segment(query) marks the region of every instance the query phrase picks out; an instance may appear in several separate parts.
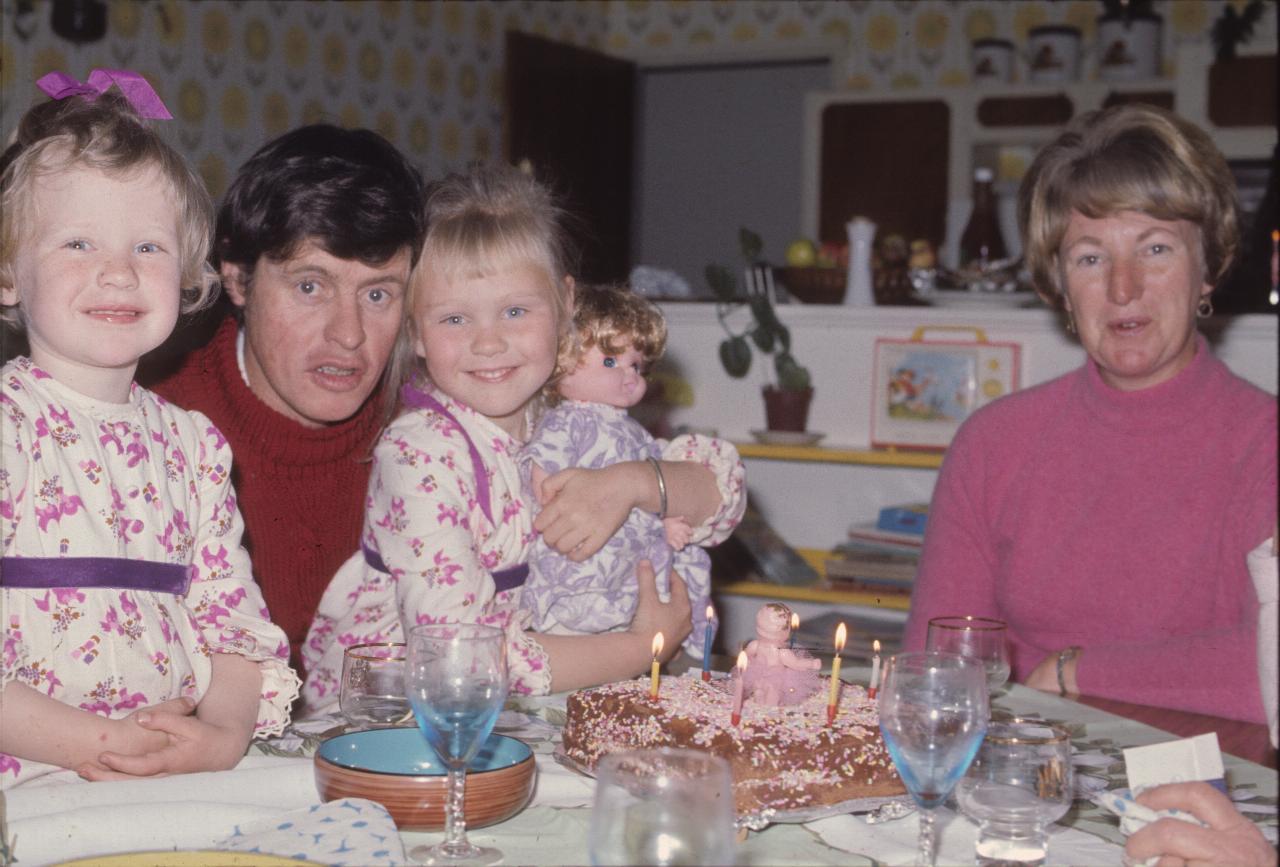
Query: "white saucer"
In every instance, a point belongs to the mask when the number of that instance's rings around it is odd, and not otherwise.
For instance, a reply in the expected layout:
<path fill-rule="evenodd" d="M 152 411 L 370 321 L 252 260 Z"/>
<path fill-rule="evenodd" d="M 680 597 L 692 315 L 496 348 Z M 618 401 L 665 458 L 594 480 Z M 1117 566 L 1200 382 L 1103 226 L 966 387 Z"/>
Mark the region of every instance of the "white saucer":
<path fill-rule="evenodd" d="M 1015 309 L 1040 305 L 1040 299 L 1033 292 L 973 292 L 958 290 L 937 290 L 925 295 L 915 296 L 935 307 L 948 308 L 1006 308 Z"/>
<path fill-rule="evenodd" d="M 754 429 L 749 432 L 759 443 L 773 445 L 800 446 L 814 445 L 825 437 L 825 433 L 810 432 L 779 431 Z"/>

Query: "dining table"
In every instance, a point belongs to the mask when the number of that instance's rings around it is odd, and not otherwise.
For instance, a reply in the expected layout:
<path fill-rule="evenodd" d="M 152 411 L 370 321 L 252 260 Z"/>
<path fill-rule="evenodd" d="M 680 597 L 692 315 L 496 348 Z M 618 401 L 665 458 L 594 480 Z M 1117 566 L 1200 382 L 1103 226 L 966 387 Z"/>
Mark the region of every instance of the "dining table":
<path fill-rule="evenodd" d="M 281 736 L 255 742 L 239 765 L 231 770 L 151 780 L 85 783 L 68 772 L 5 791 L 0 802 L 0 864 L 38 867 L 76 858 L 126 852 L 204 850 L 270 853 L 335 865 L 412 864 L 406 853 L 415 846 L 440 841 L 441 832 L 397 831 L 380 805 L 358 800 L 322 803 L 316 788 L 312 757 L 322 740 L 347 729 L 337 715 L 297 721 Z M 1102 699 L 1062 697 L 1012 683 L 992 697 L 992 713 L 1042 719 L 1066 726 L 1072 737 L 1076 795 L 1072 809 L 1051 831 L 1048 864 L 1120 865 L 1124 839 L 1117 818 L 1089 797 L 1099 791 L 1127 787 L 1122 750 L 1212 731 L 1219 733 L 1229 793 L 1239 808 L 1275 845 L 1277 830 L 1277 773 L 1265 726 Z M 513 817 L 497 825 L 467 829 L 472 842 L 501 849 L 507 864 L 566 865 L 591 863 L 587 845 L 595 780 L 555 758 L 565 717 L 565 693 L 539 697 L 510 696 L 495 730 L 528 743 L 536 759 L 536 783 L 530 802 Z M 882 814 L 835 813 L 801 822 L 779 822 L 740 834 L 735 862 L 760 867 L 771 865 L 911 864 L 915 858 L 916 815 L 877 821 Z M 939 814 L 939 864 L 972 863 L 976 825 L 945 805 Z M 870 670 L 853 664 L 840 672 L 847 682 L 866 684 Z M 336 828 L 342 831 L 341 845 L 332 845 Z M 319 838 L 330 837 L 321 851 Z"/>

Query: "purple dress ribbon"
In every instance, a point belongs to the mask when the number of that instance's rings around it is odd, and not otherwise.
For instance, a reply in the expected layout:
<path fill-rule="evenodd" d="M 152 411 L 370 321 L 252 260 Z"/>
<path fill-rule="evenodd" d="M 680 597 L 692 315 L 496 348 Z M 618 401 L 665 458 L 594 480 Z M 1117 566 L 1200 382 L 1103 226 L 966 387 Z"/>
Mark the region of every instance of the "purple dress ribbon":
<path fill-rule="evenodd" d="M 5 557 L 0 560 L 0 586 L 13 589 L 56 589 L 71 588 L 94 589 L 124 589 L 151 592 L 169 593 L 181 597 L 187 594 L 190 583 L 190 568 L 185 565 L 108 557 Z"/>
<path fill-rule="evenodd" d="M 401 390 L 401 397 L 405 404 L 412 407 L 430 410 L 446 418 L 465 440 L 472 463 L 476 481 L 476 494 L 479 505 L 489 522 L 493 523 L 490 499 L 490 487 L 486 468 L 478 450 L 464 428 L 457 420 L 437 399 L 407 383 Z M 529 573 L 529 565 L 526 563 L 491 572 L 497 592 L 512 590 L 524 585 Z M 362 543 L 362 551 L 366 564 L 377 571 L 389 574 L 389 569 L 377 551 Z"/>
<path fill-rule="evenodd" d="M 59 71 L 49 72 L 36 81 L 37 87 L 57 101 L 74 96 L 83 96 L 91 100 L 106 92 L 113 84 L 118 87 L 127 100 L 142 117 L 153 119 L 173 119 L 171 115 L 157 93 L 141 74 L 128 70 L 108 69 L 94 69 L 84 83 L 67 74 Z"/>

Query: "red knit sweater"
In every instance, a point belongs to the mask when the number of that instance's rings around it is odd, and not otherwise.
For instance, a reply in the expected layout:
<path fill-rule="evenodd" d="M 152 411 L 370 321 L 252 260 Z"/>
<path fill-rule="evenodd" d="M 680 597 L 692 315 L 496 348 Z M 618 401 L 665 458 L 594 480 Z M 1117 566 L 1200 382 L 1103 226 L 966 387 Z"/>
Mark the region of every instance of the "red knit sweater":
<path fill-rule="evenodd" d="M 356 417 L 340 424 L 317 429 L 305 427 L 266 406 L 245 384 L 236 361 L 237 322 L 228 316 L 209 343 L 187 355 L 175 371 L 149 386 L 175 404 L 205 413 L 229 441 L 233 456 L 233 481 L 246 527 L 245 543 L 272 619 L 284 630 L 290 642 L 293 665 L 301 671 L 299 652 L 322 593 L 339 566 L 358 549 L 370 463 L 370 449 L 380 426 L 380 401 L 371 398 Z"/>

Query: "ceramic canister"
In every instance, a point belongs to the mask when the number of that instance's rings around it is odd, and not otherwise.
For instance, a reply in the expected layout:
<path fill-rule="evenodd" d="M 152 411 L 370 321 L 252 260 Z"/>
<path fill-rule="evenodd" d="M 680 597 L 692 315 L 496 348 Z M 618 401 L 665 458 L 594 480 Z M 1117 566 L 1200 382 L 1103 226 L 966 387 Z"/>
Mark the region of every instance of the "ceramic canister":
<path fill-rule="evenodd" d="M 1099 17 L 1098 22 L 1098 44 L 1097 48 L 1098 78 L 1105 80 L 1152 78 L 1158 75 L 1160 66 L 1161 17 L 1154 15 L 1147 15 L 1126 20 L 1120 17 Z"/>
<path fill-rule="evenodd" d="M 1066 25 L 1046 25 L 1032 28 L 1028 32 L 1028 48 L 1027 59 L 1029 80 L 1033 82 L 1071 82 L 1079 79 L 1081 35 L 1079 28 Z"/>
<path fill-rule="evenodd" d="M 984 38 L 976 40 L 971 45 L 973 78 L 976 83 L 1006 83 L 1011 82 L 1014 62 L 1014 44 L 1008 40 Z"/>

